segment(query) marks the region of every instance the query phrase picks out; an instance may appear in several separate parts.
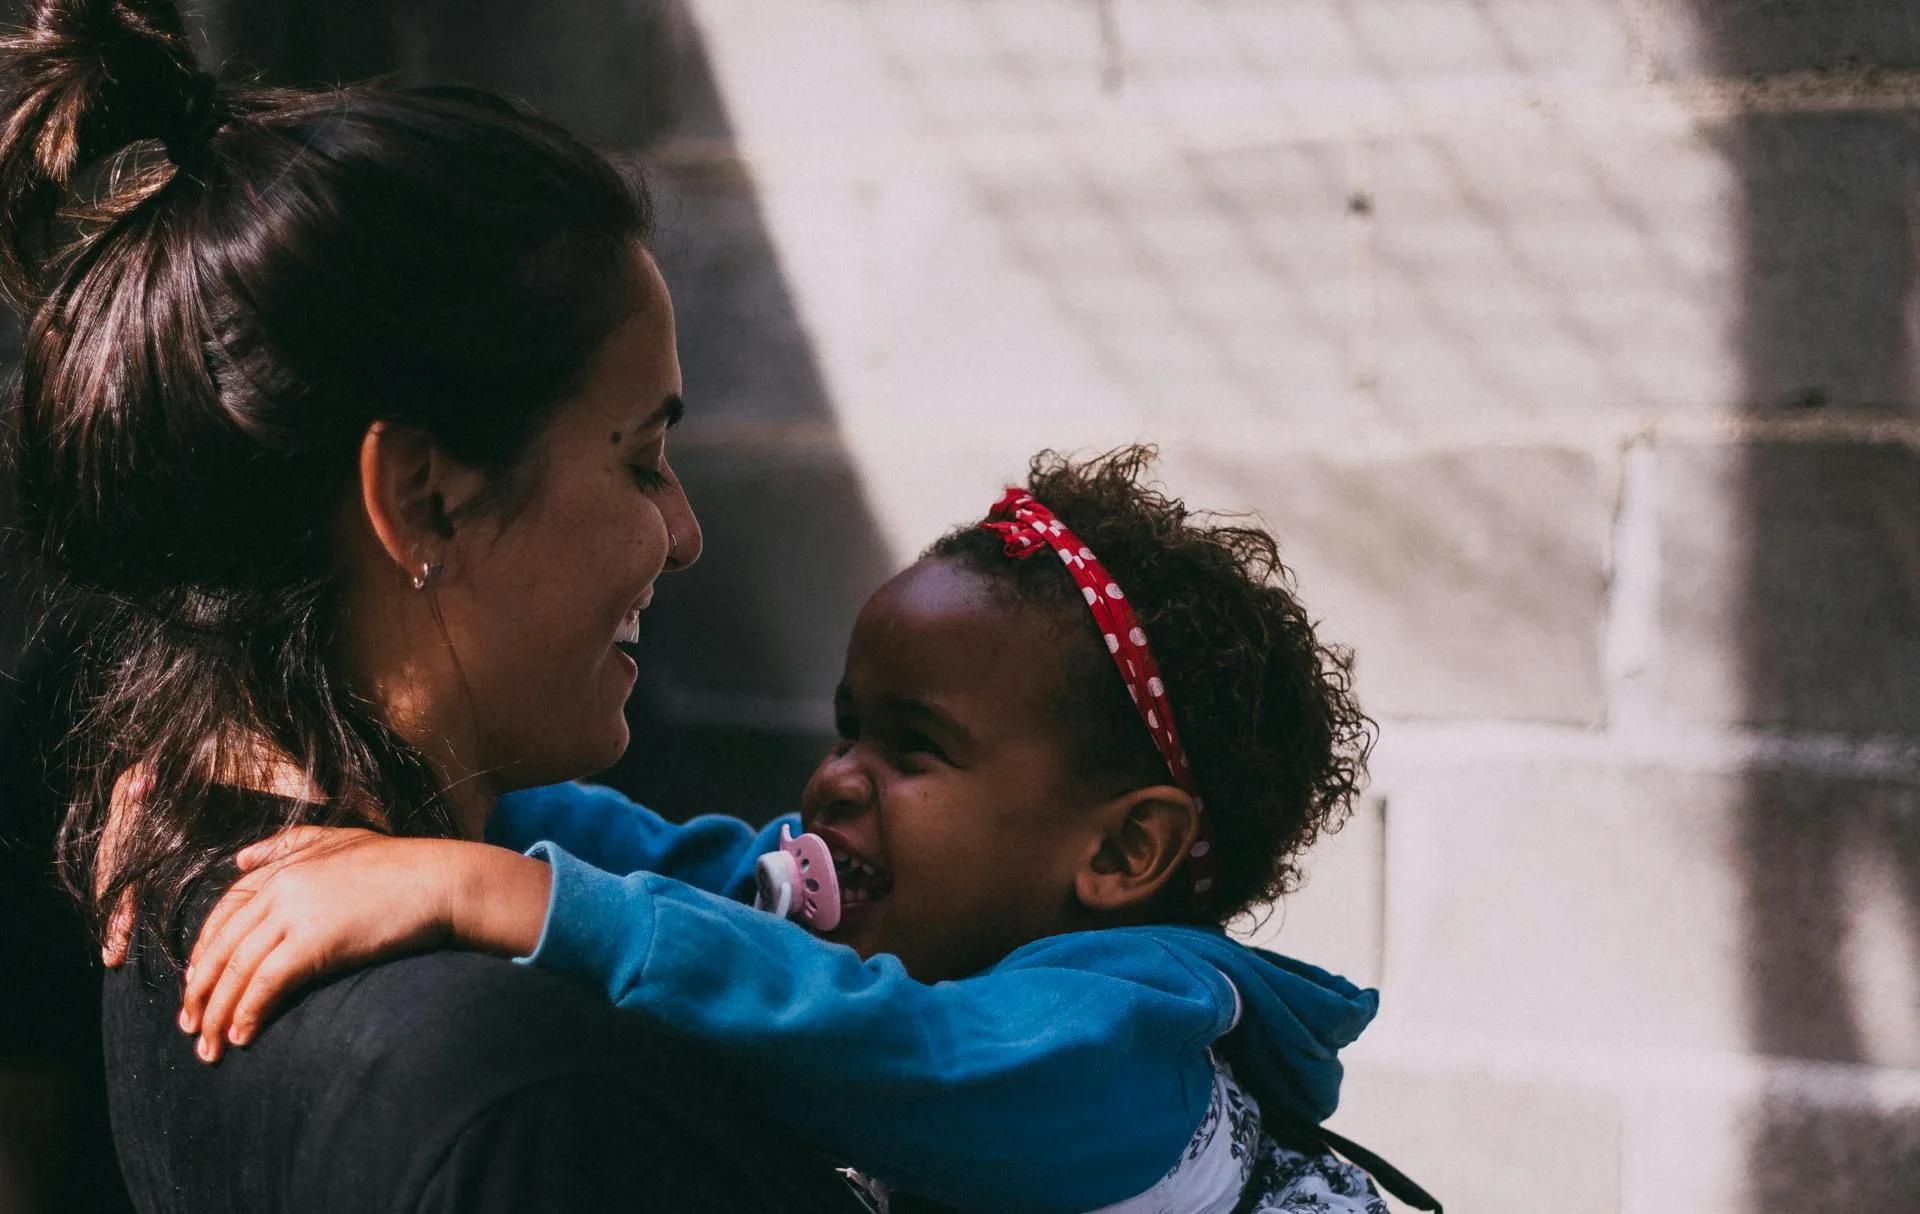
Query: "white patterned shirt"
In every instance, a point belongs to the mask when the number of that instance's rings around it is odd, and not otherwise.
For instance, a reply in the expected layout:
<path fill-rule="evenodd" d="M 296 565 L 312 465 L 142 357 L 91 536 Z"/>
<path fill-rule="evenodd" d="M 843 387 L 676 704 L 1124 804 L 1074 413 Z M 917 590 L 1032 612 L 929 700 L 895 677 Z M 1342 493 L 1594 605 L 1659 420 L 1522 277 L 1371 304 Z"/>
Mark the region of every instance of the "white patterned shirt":
<path fill-rule="evenodd" d="M 1135 1196 L 1105 1207 L 1091 1214 L 1390 1214 L 1364 1171 L 1329 1154 L 1309 1156 L 1280 1145 L 1262 1130 L 1259 1105 L 1234 1081 L 1229 1066 L 1212 1054 L 1215 1084 L 1208 1111 L 1180 1159 L 1154 1186 Z M 873 1214 L 889 1214 L 888 1187 L 850 1169 L 841 1169 Z"/>

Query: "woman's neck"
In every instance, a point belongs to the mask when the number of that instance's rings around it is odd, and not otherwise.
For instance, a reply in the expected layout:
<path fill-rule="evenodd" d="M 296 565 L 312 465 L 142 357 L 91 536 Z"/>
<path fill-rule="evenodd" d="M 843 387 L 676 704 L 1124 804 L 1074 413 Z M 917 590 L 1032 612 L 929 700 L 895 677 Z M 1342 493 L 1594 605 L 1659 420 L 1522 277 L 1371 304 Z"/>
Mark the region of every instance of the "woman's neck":
<path fill-rule="evenodd" d="M 345 585 L 341 625 L 335 653 L 355 691 L 403 739 L 420 753 L 438 778 L 460 837 L 482 839 L 498 791 L 484 762 L 478 722 L 458 658 L 434 608 L 431 589 L 424 594 L 404 587 L 361 524 L 351 532 L 359 541 L 343 567 Z"/>
<path fill-rule="evenodd" d="M 217 782 L 288 800 L 320 804 L 329 798 L 302 767 L 264 741 L 244 748 L 228 761 Z M 495 795 L 479 778 L 454 775 L 435 761 L 431 752 L 427 756 L 441 782 L 451 812 L 450 816 L 460 838 L 478 841 L 484 837 L 486 823 L 492 812 Z M 388 806 L 372 806 L 368 813 L 369 825 L 385 827 L 392 821 Z"/>
<path fill-rule="evenodd" d="M 485 787 L 476 775 L 452 780 L 442 771 L 441 777 L 452 818 L 460 837 L 472 841 L 480 841 L 484 839 L 486 825 L 493 811 L 497 794 L 489 787 Z"/>

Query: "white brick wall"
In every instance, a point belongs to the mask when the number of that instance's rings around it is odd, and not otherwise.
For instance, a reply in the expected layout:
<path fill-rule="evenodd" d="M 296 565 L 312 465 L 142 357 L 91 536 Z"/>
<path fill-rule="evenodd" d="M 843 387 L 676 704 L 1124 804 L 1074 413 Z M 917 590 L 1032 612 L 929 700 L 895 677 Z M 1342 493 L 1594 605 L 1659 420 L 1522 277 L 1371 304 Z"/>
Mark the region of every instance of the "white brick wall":
<path fill-rule="evenodd" d="M 1260 939 L 1382 985 L 1384 1018 L 1356 1049 L 1341 1127 L 1401 1161 L 1459 1212 L 1912 1210 L 1920 1205 L 1920 471 L 1916 186 L 1920 186 L 1920 16 L 1909 1 L 1833 6 L 1702 0 L 865 0 L 694 0 L 690 3 L 853 467 L 894 561 L 981 509 L 1035 448 L 1158 440 L 1170 484 L 1206 506 L 1258 509 L 1278 530 L 1329 635 L 1359 650 L 1362 693 L 1384 722 L 1373 799 L 1316 860 L 1309 886 L 1261 927 Z"/>

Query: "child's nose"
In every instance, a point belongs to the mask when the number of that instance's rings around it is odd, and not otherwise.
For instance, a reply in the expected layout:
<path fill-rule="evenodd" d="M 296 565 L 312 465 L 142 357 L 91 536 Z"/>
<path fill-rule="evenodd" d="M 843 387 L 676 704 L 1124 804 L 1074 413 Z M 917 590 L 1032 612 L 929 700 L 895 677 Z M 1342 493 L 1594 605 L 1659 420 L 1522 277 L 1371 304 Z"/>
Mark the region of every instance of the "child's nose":
<path fill-rule="evenodd" d="M 856 816 L 872 804 L 873 784 L 858 757 L 857 748 L 850 746 L 824 760 L 808 784 L 804 795 L 810 818 L 838 819 Z"/>

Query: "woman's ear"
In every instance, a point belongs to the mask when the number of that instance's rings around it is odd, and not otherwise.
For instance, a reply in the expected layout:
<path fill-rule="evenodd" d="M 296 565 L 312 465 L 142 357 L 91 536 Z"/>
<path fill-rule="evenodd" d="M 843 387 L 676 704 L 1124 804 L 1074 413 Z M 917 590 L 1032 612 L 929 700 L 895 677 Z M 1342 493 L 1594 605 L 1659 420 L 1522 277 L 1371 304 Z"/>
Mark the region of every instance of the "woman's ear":
<path fill-rule="evenodd" d="M 1110 912 L 1144 908 L 1165 888 L 1193 844 L 1198 828 L 1198 807 L 1192 795 L 1172 785 L 1153 785 L 1132 790 L 1102 808 L 1101 816 L 1107 827 L 1090 859 L 1076 875 L 1075 888 L 1079 902 L 1091 910 Z"/>
<path fill-rule="evenodd" d="M 363 435 L 359 464 L 362 504 L 368 520 L 382 548 L 399 568 L 412 574 L 424 564 L 440 562 L 454 534 L 456 517 L 480 497 L 487 484 L 483 473 L 449 457 L 423 428 L 376 420 Z"/>

